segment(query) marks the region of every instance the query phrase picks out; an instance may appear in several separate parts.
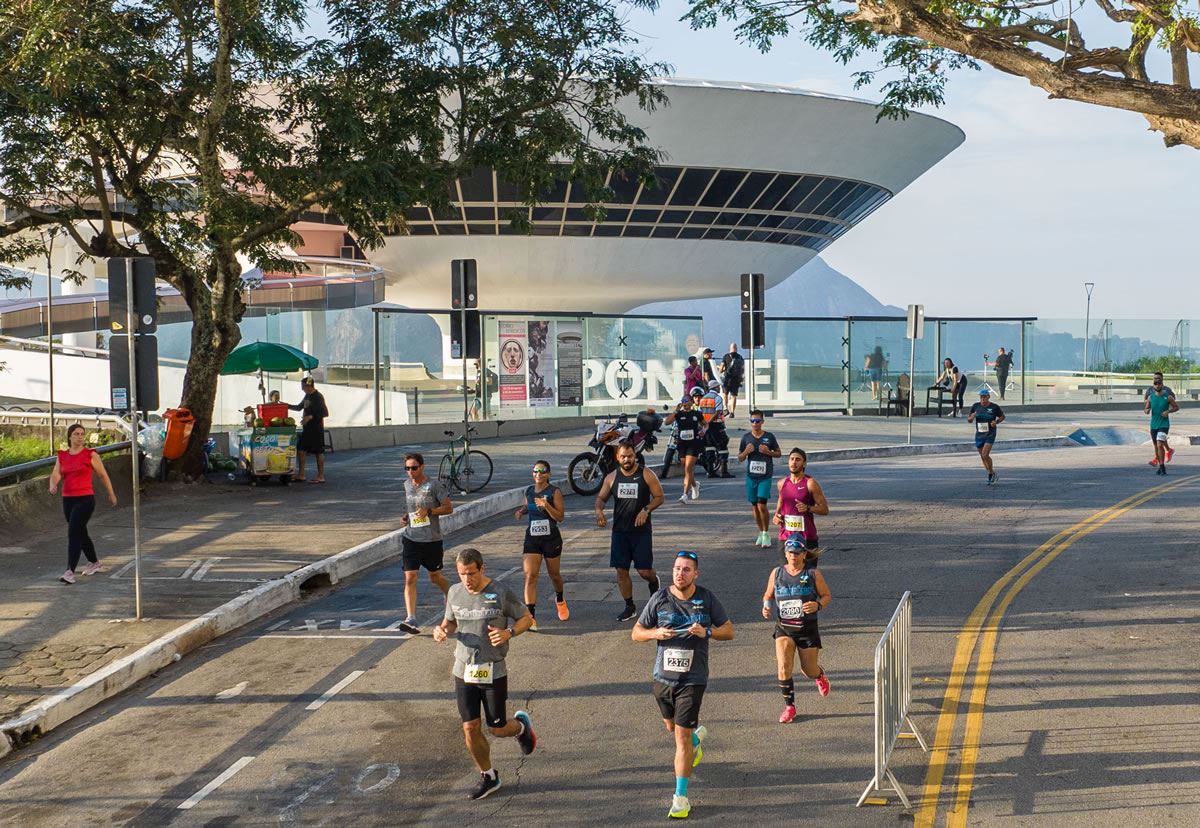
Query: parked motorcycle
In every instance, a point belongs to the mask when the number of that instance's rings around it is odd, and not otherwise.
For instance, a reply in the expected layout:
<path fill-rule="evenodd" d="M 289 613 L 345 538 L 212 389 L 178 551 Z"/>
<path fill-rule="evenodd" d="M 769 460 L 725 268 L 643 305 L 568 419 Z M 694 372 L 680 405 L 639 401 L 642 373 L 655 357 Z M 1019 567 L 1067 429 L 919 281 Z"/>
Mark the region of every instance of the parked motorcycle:
<path fill-rule="evenodd" d="M 678 423 L 673 423 L 670 430 L 668 442 L 665 449 L 659 472 L 660 479 L 665 479 L 669 477 L 671 467 L 677 460 Z"/>
<path fill-rule="evenodd" d="M 615 419 L 597 420 L 595 435 L 589 443 L 590 451 L 585 451 L 573 458 L 568 467 L 568 479 L 572 489 L 580 496 L 593 496 L 600 491 L 605 476 L 617 468 L 615 455 L 617 443 L 630 439 L 634 444 L 639 466 L 644 466 L 644 452 L 654 448 L 657 442 L 656 432 L 662 428 L 662 417 L 652 412 L 640 412 L 634 424 L 629 423 L 627 415 L 621 414 Z"/>

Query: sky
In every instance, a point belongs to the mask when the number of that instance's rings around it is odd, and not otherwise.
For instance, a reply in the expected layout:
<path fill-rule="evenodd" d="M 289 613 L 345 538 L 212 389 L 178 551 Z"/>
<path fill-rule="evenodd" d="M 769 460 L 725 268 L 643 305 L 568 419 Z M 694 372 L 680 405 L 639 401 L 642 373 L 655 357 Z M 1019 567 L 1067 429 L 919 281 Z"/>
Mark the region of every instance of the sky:
<path fill-rule="evenodd" d="M 1184 147 L 1167 148 L 1139 114 L 1067 101 L 1053 101 L 1026 81 L 988 68 L 961 71 L 952 76 L 943 108 L 922 110 L 960 126 L 967 135 L 963 145 L 821 254 L 825 260 L 887 304 L 924 303 L 927 315 L 1084 317 L 1087 281 L 1095 282 L 1090 310 L 1093 319 L 1200 318 L 1200 289 L 1195 251 L 1200 217 L 1200 150 Z M 731 27 L 695 32 L 678 20 L 687 7 L 685 0 L 666 0 L 656 14 L 638 12 L 629 19 L 648 58 L 673 64 L 676 76 L 719 80 L 792 84 L 817 91 L 878 100 L 881 94 L 873 87 L 853 88 L 852 70 L 794 36 L 778 42 L 768 55 L 736 42 Z M 1104 39 L 1084 27 L 1090 47 Z"/>

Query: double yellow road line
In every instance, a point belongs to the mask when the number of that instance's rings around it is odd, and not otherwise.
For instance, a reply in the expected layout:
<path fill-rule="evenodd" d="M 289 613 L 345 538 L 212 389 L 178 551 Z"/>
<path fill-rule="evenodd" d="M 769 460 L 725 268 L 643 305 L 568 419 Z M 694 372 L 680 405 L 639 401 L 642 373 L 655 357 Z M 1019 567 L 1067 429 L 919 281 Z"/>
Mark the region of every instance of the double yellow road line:
<path fill-rule="evenodd" d="M 1200 479 L 1199 474 L 1144 490 L 1092 515 L 1055 535 L 997 580 L 973 609 L 963 627 L 956 647 L 949 680 L 941 707 L 920 804 L 915 817 L 915 828 L 931 828 L 935 823 L 960 703 L 976 644 L 980 645 L 971 693 L 968 704 L 957 780 L 945 819 L 948 828 L 965 827 L 979 749 L 988 685 L 995 658 L 1000 626 L 1005 611 L 1024 587 L 1062 552 L 1097 529 L 1149 500 Z"/>

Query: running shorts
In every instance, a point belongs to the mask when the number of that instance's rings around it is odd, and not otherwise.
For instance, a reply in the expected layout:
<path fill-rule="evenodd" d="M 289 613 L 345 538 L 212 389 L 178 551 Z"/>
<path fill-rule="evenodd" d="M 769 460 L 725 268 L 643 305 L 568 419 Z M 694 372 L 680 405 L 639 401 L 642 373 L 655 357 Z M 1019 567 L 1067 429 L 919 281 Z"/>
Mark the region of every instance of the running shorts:
<path fill-rule="evenodd" d="M 430 572 L 435 572 L 443 569 L 444 561 L 444 549 L 442 540 L 424 542 L 411 540 L 406 537 L 402 536 L 402 570 L 406 572 L 417 571 L 423 567 Z"/>
<path fill-rule="evenodd" d="M 482 708 L 483 718 L 488 726 L 494 728 L 503 727 L 507 722 L 506 708 L 507 694 L 507 675 L 493 679 L 491 684 L 470 684 L 455 676 L 455 682 L 457 704 L 461 719 L 465 723 L 480 719 Z"/>
<path fill-rule="evenodd" d="M 524 541 L 523 552 L 527 554 L 539 554 L 546 558 L 556 558 L 560 556 L 563 549 L 563 540 L 559 530 L 555 527 L 549 536 L 531 536 L 527 529 Z"/>
<path fill-rule="evenodd" d="M 697 457 L 704 453 L 705 441 L 702 439 L 694 439 L 687 441 L 677 441 L 676 450 L 680 457 L 687 456 Z"/>
<path fill-rule="evenodd" d="M 731 378 L 727 377 L 724 382 L 724 390 L 729 394 L 736 396 L 740 391 L 742 383 L 741 377 Z"/>
<path fill-rule="evenodd" d="M 1152 441 L 1167 441 L 1169 433 L 1169 426 L 1154 428 L 1153 426 L 1150 430 Z"/>
<path fill-rule="evenodd" d="M 701 705 L 706 685 L 687 685 L 677 686 L 657 681 L 652 681 L 652 692 L 660 710 L 663 719 L 671 721 L 678 726 L 694 730 L 698 725 Z"/>
<path fill-rule="evenodd" d="M 816 618 L 804 621 L 799 627 L 784 626 L 777 623 L 773 635 L 774 640 L 785 636 L 790 638 L 798 649 L 822 648 L 820 634 Z"/>
<path fill-rule="evenodd" d="M 771 478 L 767 478 L 757 479 L 747 476 L 745 482 L 745 491 L 747 501 L 751 504 L 765 504 L 769 502 L 771 496 L 772 482 Z"/>
<path fill-rule="evenodd" d="M 975 446 L 978 451 L 985 445 L 994 444 L 997 432 L 996 429 L 989 429 L 988 433 L 977 433 L 975 437 Z"/>
<path fill-rule="evenodd" d="M 610 548 L 610 567 L 628 570 L 631 565 L 638 570 L 653 570 L 652 536 L 651 532 L 626 532 L 615 530 L 612 533 Z"/>

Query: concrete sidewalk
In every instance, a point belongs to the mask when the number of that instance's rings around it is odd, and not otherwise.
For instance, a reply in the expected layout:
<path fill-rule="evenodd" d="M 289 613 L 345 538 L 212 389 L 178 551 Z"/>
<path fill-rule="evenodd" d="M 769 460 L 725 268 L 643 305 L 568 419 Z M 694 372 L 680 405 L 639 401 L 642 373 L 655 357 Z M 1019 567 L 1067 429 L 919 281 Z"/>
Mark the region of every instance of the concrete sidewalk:
<path fill-rule="evenodd" d="M 5 586 L 0 623 L 0 722 L 17 714 L 45 694 L 70 685 L 166 633 L 250 589 L 397 528 L 403 501 L 402 454 L 407 450 L 423 450 L 428 467 L 435 470 L 445 447 L 417 446 L 335 453 L 327 457 L 327 485 L 249 486 L 216 476 L 214 485 L 152 484 L 142 501 L 143 621 L 134 622 L 131 509 L 127 498 L 116 511 L 99 504 L 90 528 L 106 570 L 68 587 L 56 580 L 65 568 L 65 531 L 60 510 L 47 508 L 42 527 L 16 535 L 0 530 L 0 558 Z M 833 415 L 774 416 L 767 425 L 786 449 L 796 444 L 810 450 L 903 444 L 907 425 L 905 420 Z M 480 494 L 454 497 L 456 505 L 529 483 L 532 460 L 549 460 L 555 479 L 563 476 L 570 458 L 584 449 L 591 433 L 582 432 L 478 441 L 477 446 L 493 457 L 496 476 Z M 1037 418 L 1024 414 L 1003 425 L 1001 440 L 1065 435 L 1079 427 L 1147 427 L 1146 417 L 1116 412 L 1039 413 Z M 971 428 L 961 419 L 918 418 L 914 423 L 914 443 L 962 442 L 971 438 Z M 729 424 L 734 447 L 747 424 L 744 413 Z M 666 485 L 669 494 L 679 478 L 677 469 Z M 1177 415 L 1181 432 L 1187 412 Z"/>

